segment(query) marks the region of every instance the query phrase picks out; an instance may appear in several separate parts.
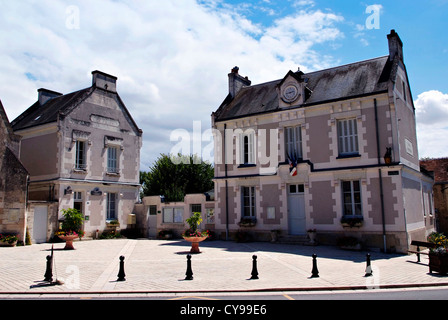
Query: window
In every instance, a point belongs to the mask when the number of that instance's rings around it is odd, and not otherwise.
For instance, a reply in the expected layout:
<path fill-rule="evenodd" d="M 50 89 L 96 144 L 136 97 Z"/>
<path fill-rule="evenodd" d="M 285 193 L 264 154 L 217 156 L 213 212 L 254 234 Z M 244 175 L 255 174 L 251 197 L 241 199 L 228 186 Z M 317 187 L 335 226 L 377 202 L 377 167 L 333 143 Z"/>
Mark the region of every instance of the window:
<path fill-rule="evenodd" d="M 74 192 L 74 203 L 73 208 L 77 210 L 81 213 L 84 211 L 82 209 L 83 205 L 82 192 Z"/>
<path fill-rule="evenodd" d="M 76 152 L 75 159 L 75 169 L 80 170 L 85 170 L 86 168 L 86 142 L 81 140 L 77 140 L 76 142 L 76 146 L 75 151 Z"/>
<path fill-rule="evenodd" d="M 304 185 L 302 184 L 298 184 L 300 185 L 289 185 L 289 194 L 300 194 L 304 193 Z"/>
<path fill-rule="evenodd" d="M 407 101 L 407 97 L 406 86 L 404 81 L 402 81 L 403 95 L 405 103 Z"/>
<path fill-rule="evenodd" d="M 114 147 L 108 147 L 107 150 L 107 172 L 112 173 L 118 173 L 118 148 Z"/>
<path fill-rule="evenodd" d="M 191 207 L 191 213 L 193 214 L 195 212 L 202 212 L 202 205 L 200 204 L 192 204 Z"/>
<path fill-rule="evenodd" d="M 361 196 L 360 183 L 359 181 L 342 181 L 343 201 L 343 212 L 344 216 L 362 216 Z"/>
<path fill-rule="evenodd" d="M 251 132 L 242 134 L 240 136 L 240 164 L 246 165 L 251 164 L 255 164 L 255 134 L 252 130 Z"/>
<path fill-rule="evenodd" d="M 166 223 L 183 223 L 183 208 L 164 208 L 163 211 L 163 222 Z"/>
<path fill-rule="evenodd" d="M 107 220 L 116 220 L 117 218 L 117 214 L 116 210 L 117 204 L 116 202 L 117 198 L 116 193 L 107 193 Z"/>
<path fill-rule="evenodd" d="M 355 155 L 359 153 L 358 144 L 357 127 L 356 118 L 351 119 L 341 120 L 337 121 L 338 138 L 339 150 L 339 155 Z"/>
<path fill-rule="evenodd" d="M 301 159 L 303 158 L 302 153 L 302 138 L 301 129 L 300 125 L 295 127 L 289 127 L 285 128 L 285 140 L 286 160 L 288 157 L 292 160 L 293 158 L 297 160 L 297 159 Z"/>
<path fill-rule="evenodd" d="M 255 199 L 255 187 L 242 187 L 242 216 L 246 218 L 250 217 L 251 218 L 255 218 L 256 214 Z"/>
<path fill-rule="evenodd" d="M 149 208 L 149 215 L 157 215 L 157 206 L 155 205 L 150 205 Z"/>

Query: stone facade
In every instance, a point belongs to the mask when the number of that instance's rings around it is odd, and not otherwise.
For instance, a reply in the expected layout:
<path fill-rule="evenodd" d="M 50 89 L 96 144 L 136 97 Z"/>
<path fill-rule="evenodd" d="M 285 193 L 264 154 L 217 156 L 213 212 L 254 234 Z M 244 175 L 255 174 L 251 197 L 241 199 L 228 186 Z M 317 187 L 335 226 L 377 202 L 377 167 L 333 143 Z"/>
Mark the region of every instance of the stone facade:
<path fill-rule="evenodd" d="M 187 194 L 184 198 L 184 202 L 165 202 L 163 197 L 159 196 L 147 196 L 142 199 L 142 203 L 137 206 L 137 216 L 138 226 L 142 228 L 141 233 L 147 237 L 154 238 L 158 236 L 159 232 L 163 230 L 171 232 L 174 237 L 178 238 L 188 228 L 188 224 L 184 221 L 191 216 L 193 212 L 201 212 L 203 221 L 198 229 L 205 230 L 209 230 L 214 231 L 215 219 L 215 201 L 213 195 L 205 194 Z"/>
<path fill-rule="evenodd" d="M 425 212 L 432 216 L 435 212 L 435 215 L 438 231 L 448 234 L 448 158 L 441 158 L 437 159 L 430 159 L 421 161 L 420 164 L 424 169 L 432 173 L 434 177 L 435 183 L 432 191 L 434 200 L 433 203 L 430 190 L 425 190 L 424 196 Z"/>
<path fill-rule="evenodd" d="M 346 236 L 355 236 L 368 247 L 376 247 L 389 251 L 405 252 L 413 239 L 423 240 L 434 227 L 432 215 L 424 215 L 422 191 L 432 187 L 433 180 L 420 172 L 416 135 L 415 112 L 402 52 L 402 42 L 394 30 L 388 35 L 390 55 L 330 69 L 307 73 L 289 71 L 283 79 L 255 85 L 240 75 L 235 67 L 229 75 L 230 82 L 240 79 L 238 85 L 229 84 L 229 95 L 212 116 L 212 125 L 215 131 L 215 166 L 216 214 L 215 228 L 227 237 L 241 229 L 241 221 L 249 219 L 254 222 L 251 227 L 243 229 L 259 239 L 266 239 L 270 230 L 281 230 L 282 234 L 295 235 L 306 234 L 308 229 L 317 229 L 319 242 L 336 244 L 337 239 Z M 346 227 L 346 219 L 352 222 L 362 220 L 361 226 Z"/>
<path fill-rule="evenodd" d="M 140 151 L 142 143 L 142 132 L 135 123 L 116 90 L 117 78 L 99 71 L 93 71 L 92 76 L 92 86 L 88 88 L 65 95 L 45 89 L 38 89 L 38 101 L 12 122 L 14 132 L 22 137 L 20 158 L 30 173 L 29 200 L 36 201 L 57 202 L 57 217 L 53 217 L 51 207 L 48 213 L 48 223 L 56 225 L 48 228 L 47 239 L 51 237 L 61 216 L 61 210 L 74 207 L 80 210 L 85 217 L 84 230 L 87 236 L 94 236 L 105 229 L 107 221 L 118 220 L 122 229 L 127 227 L 128 219 L 138 198 L 139 186 L 139 173 Z"/>
<path fill-rule="evenodd" d="M 20 142 L 20 137 L 14 134 L 2 104 L 0 103 L 0 195 L 0 233 L 12 234 L 16 234 L 20 241 L 24 241 L 26 233 L 26 208 L 27 182 L 28 172 L 18 158 Z"/>

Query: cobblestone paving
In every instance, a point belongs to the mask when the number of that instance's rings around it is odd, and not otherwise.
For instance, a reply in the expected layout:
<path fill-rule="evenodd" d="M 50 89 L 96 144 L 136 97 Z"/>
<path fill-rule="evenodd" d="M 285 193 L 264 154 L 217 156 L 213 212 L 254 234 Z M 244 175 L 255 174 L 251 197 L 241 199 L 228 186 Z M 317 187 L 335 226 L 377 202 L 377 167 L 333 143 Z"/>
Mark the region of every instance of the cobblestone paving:
<path fill-rule="evenodd" d="M 187 261 L 190 245 L 183 240 L 146 240 L 117 239 L 107 240 L 78 241 L 74 243 L 76 250 L 66 251 L 63 243 L 54 244 L 53 280 L 63 281 L 60 285 L 50 285 L 43 281 L 46 268 L 46 256 L 51 253 L 52 244 L 35 244 L 30 246 L 10 248 L 0 248 L 0 294 L 37 293 L 55 293 L 154 292 L 211 292 L 240 291 L 340 289 L 347 288 L 373 288 L 406 286 L 448 285 L 448 277 L 441 276 L 436 273 L 429 274 L 426 256 L 422 256 L 422 263 L 416 263 L 416 255 L 385 254 L 377 252 L 370 252 L 373 277 L 365 277 L 367 252 L 354 252 L 341 250 L 336 247 L 287 245 L 267 243 L 240 243 L 220 241 L 207 241 L 200 244 L 202 253 L 192 255 L 193 281 L 185 280 Z M 117 281 L 119 266 L 119 258 L 122 254 L 125 258 L 124 266 L 126 281 Z M 257 255 L 258 280 L 250 280 L 252 269 L 252 255 Z M 312 257 L 316 253 L 319 277 L 311 279 Z"/>

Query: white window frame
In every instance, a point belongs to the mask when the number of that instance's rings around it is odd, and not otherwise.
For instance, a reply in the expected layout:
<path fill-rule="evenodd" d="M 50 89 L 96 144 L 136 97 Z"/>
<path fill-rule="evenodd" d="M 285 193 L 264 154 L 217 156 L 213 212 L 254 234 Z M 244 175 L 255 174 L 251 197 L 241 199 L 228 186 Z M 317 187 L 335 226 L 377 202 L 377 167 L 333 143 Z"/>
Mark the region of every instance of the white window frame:
<path fill-rule="evenodd" d="M 347 180 L 341 182 L 342 199 L 343 211 L 343 216 L 348 217 L 363 217 L 362 203 L 361 182 L 358 180 Z M 344 190 L 344 185 L 350 183 L 350 189 L 348 192 Z M 356 202 L 357 194 L 359 194 L 359 202 Z M 350 202 L 346 201 L 348 194 L 350 197 Z M 355 185 L 358 185 L 359 190 L 355 190 Z M 346 209 L 347 205 L 349 205 L 350 212 Z M 359 208 L 359 212 L 357 214 L 357 208 Z"/>
<path fill-rule="evenodd" d="M 240 155 L 239 164 L 244 165 L 254 165 L 256 161 L 255 160 L 256 149 L 255 146 L 255 131 L 250 129 L 245 132 L 240 134 L 239 137 L 239 141 Z"/>
<path fill-rule="evenodd" d="M 357 118 L 350 118 L 348 119 L 343 119 L 337 120 L 337 131 L 339 154 L 340 156 L 355 155 L 359 154 L 358 132 L 357 123 Z"/>
<path fill-rule="evenodd" d="M 245 187 L 241 187 L 241 198 L 242 218 L 256 218 L 256 201 L 255 186 L 243 186 Z"/>
<path fill-rule="evenodd" d="M 84 140 L 76 140 L 75 145 L 75 169 L 78 170 L 86 170 L 87 166 L 86 162 L 87 156 L 86 158 L 87 148 L 87 142 Z M 82 148 L 79 147 L 82 146 Z"/>
<path fill-rule="evenodd" d="M 300 126 L 296 126 L 294 127 L 286 127 L 284 128 L 285 138 L 285 143 L 286 159 L 289 157 L 295 157 L 301 159 L 303 158 L 302 149 L 302 133 L 301 131 L 302 127 Z"/>
<path fill-rule="evenodd" d="M 183 218 L 184 208 L 182 207 L 166 207 L 168 208 L 163 208 L 163 216 L 162 214 L 163 223 L 183 223 L 184 219 Z"/>

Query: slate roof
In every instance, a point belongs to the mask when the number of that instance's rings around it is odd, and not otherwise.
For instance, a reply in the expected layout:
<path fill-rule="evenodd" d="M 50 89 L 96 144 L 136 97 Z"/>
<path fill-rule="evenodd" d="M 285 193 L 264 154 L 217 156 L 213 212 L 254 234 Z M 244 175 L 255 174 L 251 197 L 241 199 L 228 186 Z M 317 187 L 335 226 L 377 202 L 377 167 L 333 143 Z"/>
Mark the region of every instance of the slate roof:
<path fill-rule="evenodd" d="M 64 115 L 68 114 L 75 107 L 89 96 L 93 91 L 94 87 L 90 87 L 85 89 L 57 97 L 51 99 L 42 105 L 37 101 L 24 112 L 11 122 L 14 131 L 45 124 L 58 121 L 58 114 Z"/>
<path fill-rule="evenodd" d="M 381 57 L 323 70 L 302 74 L 302 78 L 307 82 L 308 93 L 305 101 L 302 107 L 333 101 L 348 99 L 387 91 L 388 87 L 388 81 L 393 75 L 393 66 L 397 64 L 397 59 L 391 62 L 388 56 Z M 245 87 L 239 91 L 233 100 L 229 94 L 215 113 L 215 122 L 245 117 L 258 114 L 274 112 L 279 110 L 279 100 L 277 87 L 284 79 L 277 80 L 256 85 Z"/>
<path fill-rule="evenodd" d="M 28 128 L 58 121 L 59 116 L 65 117 L 96 90 L 99 90 L 110 93 L 112 92 L 94 86 L 50 99 L 41 106 L 38 100 L 30 107 L 10 123 L 14 131 L 20 130 Z M 125 112 L 135 128 L 137 135 L 142 135 L 142 130 L 138 127 L 119 95 L 115 92 L 113 92 L 121 103 Z"/>

